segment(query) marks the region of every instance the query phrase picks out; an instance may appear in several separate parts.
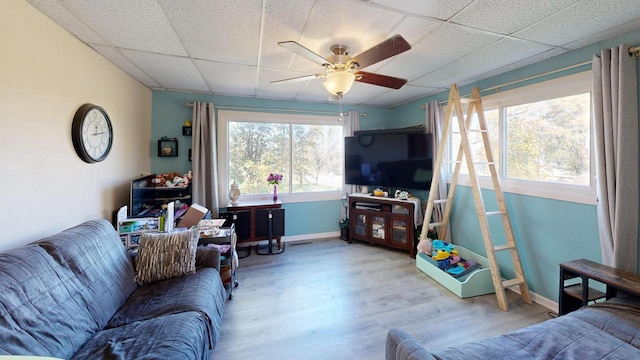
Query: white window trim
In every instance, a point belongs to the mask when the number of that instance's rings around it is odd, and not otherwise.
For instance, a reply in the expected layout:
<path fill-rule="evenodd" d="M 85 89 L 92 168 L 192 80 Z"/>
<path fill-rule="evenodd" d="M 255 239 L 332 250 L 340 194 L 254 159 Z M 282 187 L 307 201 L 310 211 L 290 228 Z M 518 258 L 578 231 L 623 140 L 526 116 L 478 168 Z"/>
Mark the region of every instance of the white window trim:
<path fill-rule="evenodd" d="M 484 110 L 498 107 L 511 106 L 575 94 L 583 92 L 587 89 L 591 91 L 592 78 L 590 69 L 589 71 L 574 74 L 482 97 Z M 590 158 L 590 186 L 585 186 L 505 178 L 500 174 L 501 187 L 504 192 L 593 205 L 596 204 L 595 171 L 595 164 L 593 140 L 593 128 L 590 132 L 591 145 Z M 478 176 L 480 188 L 492 190 L 493 185 L 489 176 Z M 459 174 L 458 185 L 471 186 L 468 174 Z M 504 135 L 505 130 L 501 121 L 499 132 Z M 446 180 L 450 183 L 452 174 L 448 172 Z M 500 158 L 500 168 L 503 172 L 503 158 Z M 503 135 L 502 143 L 505 140 Z"/>
<path fill-rule="evenodd" d="M 218 154 L 217 158 L 218 164 L 218 191 L 220 204 L 227 204 L 229 200 L 227 196 L 230 188 L 229 180 L 228 153 L 229 146 L 228 141 L 228 124 L 231 122 L 254 122 L 317 125 L 325 125 L 336 121 L 334 116 L 310 115 L 271 113 L 249 112 L 225 110 L 218 110 L 217 118 L 218 122 L 217 146 Z M 303 193 L 278 193 L 278 199 L 283 203 L 287 203 L 321 201 L 336 200 L 341 198 L 342 190 L 331 191 Z M 251 195 L 241 194 L 241 201 L 268 201 L 272 200 L 272 194 Z M 285 174 L 290 178 L 291 174 Z M 344 123 L 340 126 L 344 127 Z"/>

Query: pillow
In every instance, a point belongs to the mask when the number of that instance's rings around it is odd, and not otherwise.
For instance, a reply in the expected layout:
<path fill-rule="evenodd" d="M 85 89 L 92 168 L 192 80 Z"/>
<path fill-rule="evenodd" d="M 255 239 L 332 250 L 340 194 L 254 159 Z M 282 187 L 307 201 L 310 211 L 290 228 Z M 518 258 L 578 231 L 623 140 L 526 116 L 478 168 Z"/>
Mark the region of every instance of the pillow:
<path fill-rule="evenodd" d="M 136 260 L 136 280 L 139 285 L 143 285 L 159 281 L 194 273 L 196 272 L 195 261 L 198 238 L 198 233 L 196 228 L 190 230 L 186 230 L 163 233 L 144 233 L 141 237 Z"/>

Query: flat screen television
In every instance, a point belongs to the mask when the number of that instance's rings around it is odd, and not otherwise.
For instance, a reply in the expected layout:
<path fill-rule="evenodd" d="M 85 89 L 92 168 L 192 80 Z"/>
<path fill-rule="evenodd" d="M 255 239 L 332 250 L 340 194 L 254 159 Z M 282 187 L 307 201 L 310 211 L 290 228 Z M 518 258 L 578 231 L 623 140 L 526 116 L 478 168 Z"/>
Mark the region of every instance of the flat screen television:
<path fill-rule="evenodd" d="M 367 185 L 391 188 L 430 190 L 432 175 L 433 141 L 433 133 L 380 133 L 374 132 L 345 138 L 345 183 L 353 185 Z"/>

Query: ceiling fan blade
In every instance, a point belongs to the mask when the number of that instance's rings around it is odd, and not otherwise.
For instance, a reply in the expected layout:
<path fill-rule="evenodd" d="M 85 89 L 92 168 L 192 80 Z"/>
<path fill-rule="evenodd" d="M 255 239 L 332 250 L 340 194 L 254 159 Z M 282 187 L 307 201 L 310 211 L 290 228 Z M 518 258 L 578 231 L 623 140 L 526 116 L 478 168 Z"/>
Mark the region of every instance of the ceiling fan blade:
<path fill-rule="evenodd" d="M 408 82 L 405 79 L 393 77 L 367 72 L 359 71 L 355 73 L 356 77 L 356 81 L 390 88 L 395 89 L 399 89 Z"/>
<path fill-rule="evenodd" d="M 312 51 L 294 41 L 284 41 L 282 42 L 278 42 L 278 45 L 293 52 L 294 53 L 322 66 L 331 65 L 331 63 L 324 58 Z"/>
<path fill-rule="evenodd" d="M 356 63 L 358 64 L 358 68 L 361 69 L 411 49 L 411 45 L 400 35 L 395 35 L 390 38 L 361 53 L 348 61 L 347 68 L 351 64 Z"/>
<path fill-rule="evenodd" d="M 318 78 L 324 77 L 326 75 L 322 74 L 316 74 L 312 75 L 308 75 L 297 77 L 279 80 L 272 81 L 269 83 L 274 84 L 280 84 L 296 82 L 311 80 Z"/>

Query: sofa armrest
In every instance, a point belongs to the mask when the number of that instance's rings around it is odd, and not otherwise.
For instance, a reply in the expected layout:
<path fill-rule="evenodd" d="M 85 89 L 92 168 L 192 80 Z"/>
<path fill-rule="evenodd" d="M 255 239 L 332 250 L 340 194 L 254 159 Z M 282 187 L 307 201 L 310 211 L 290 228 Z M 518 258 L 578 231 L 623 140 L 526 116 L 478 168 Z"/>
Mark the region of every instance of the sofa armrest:
<path fill-rule="evenodd" d="M 385 358 L 387 360 L 435 360 L 431 353 L 423 347 L 408 334 L 404 331 L 399 329 L 393 328 L 388 332 L 386 341 Z"/>
<path fill-rule="evenodd" d="M 196 267 L 197 269 L 205 267 L 209 267 L 214 268 L 220 271 L 220 253 L 215 248 L 203 246 L 198 246 L 196 254 Z"/>

